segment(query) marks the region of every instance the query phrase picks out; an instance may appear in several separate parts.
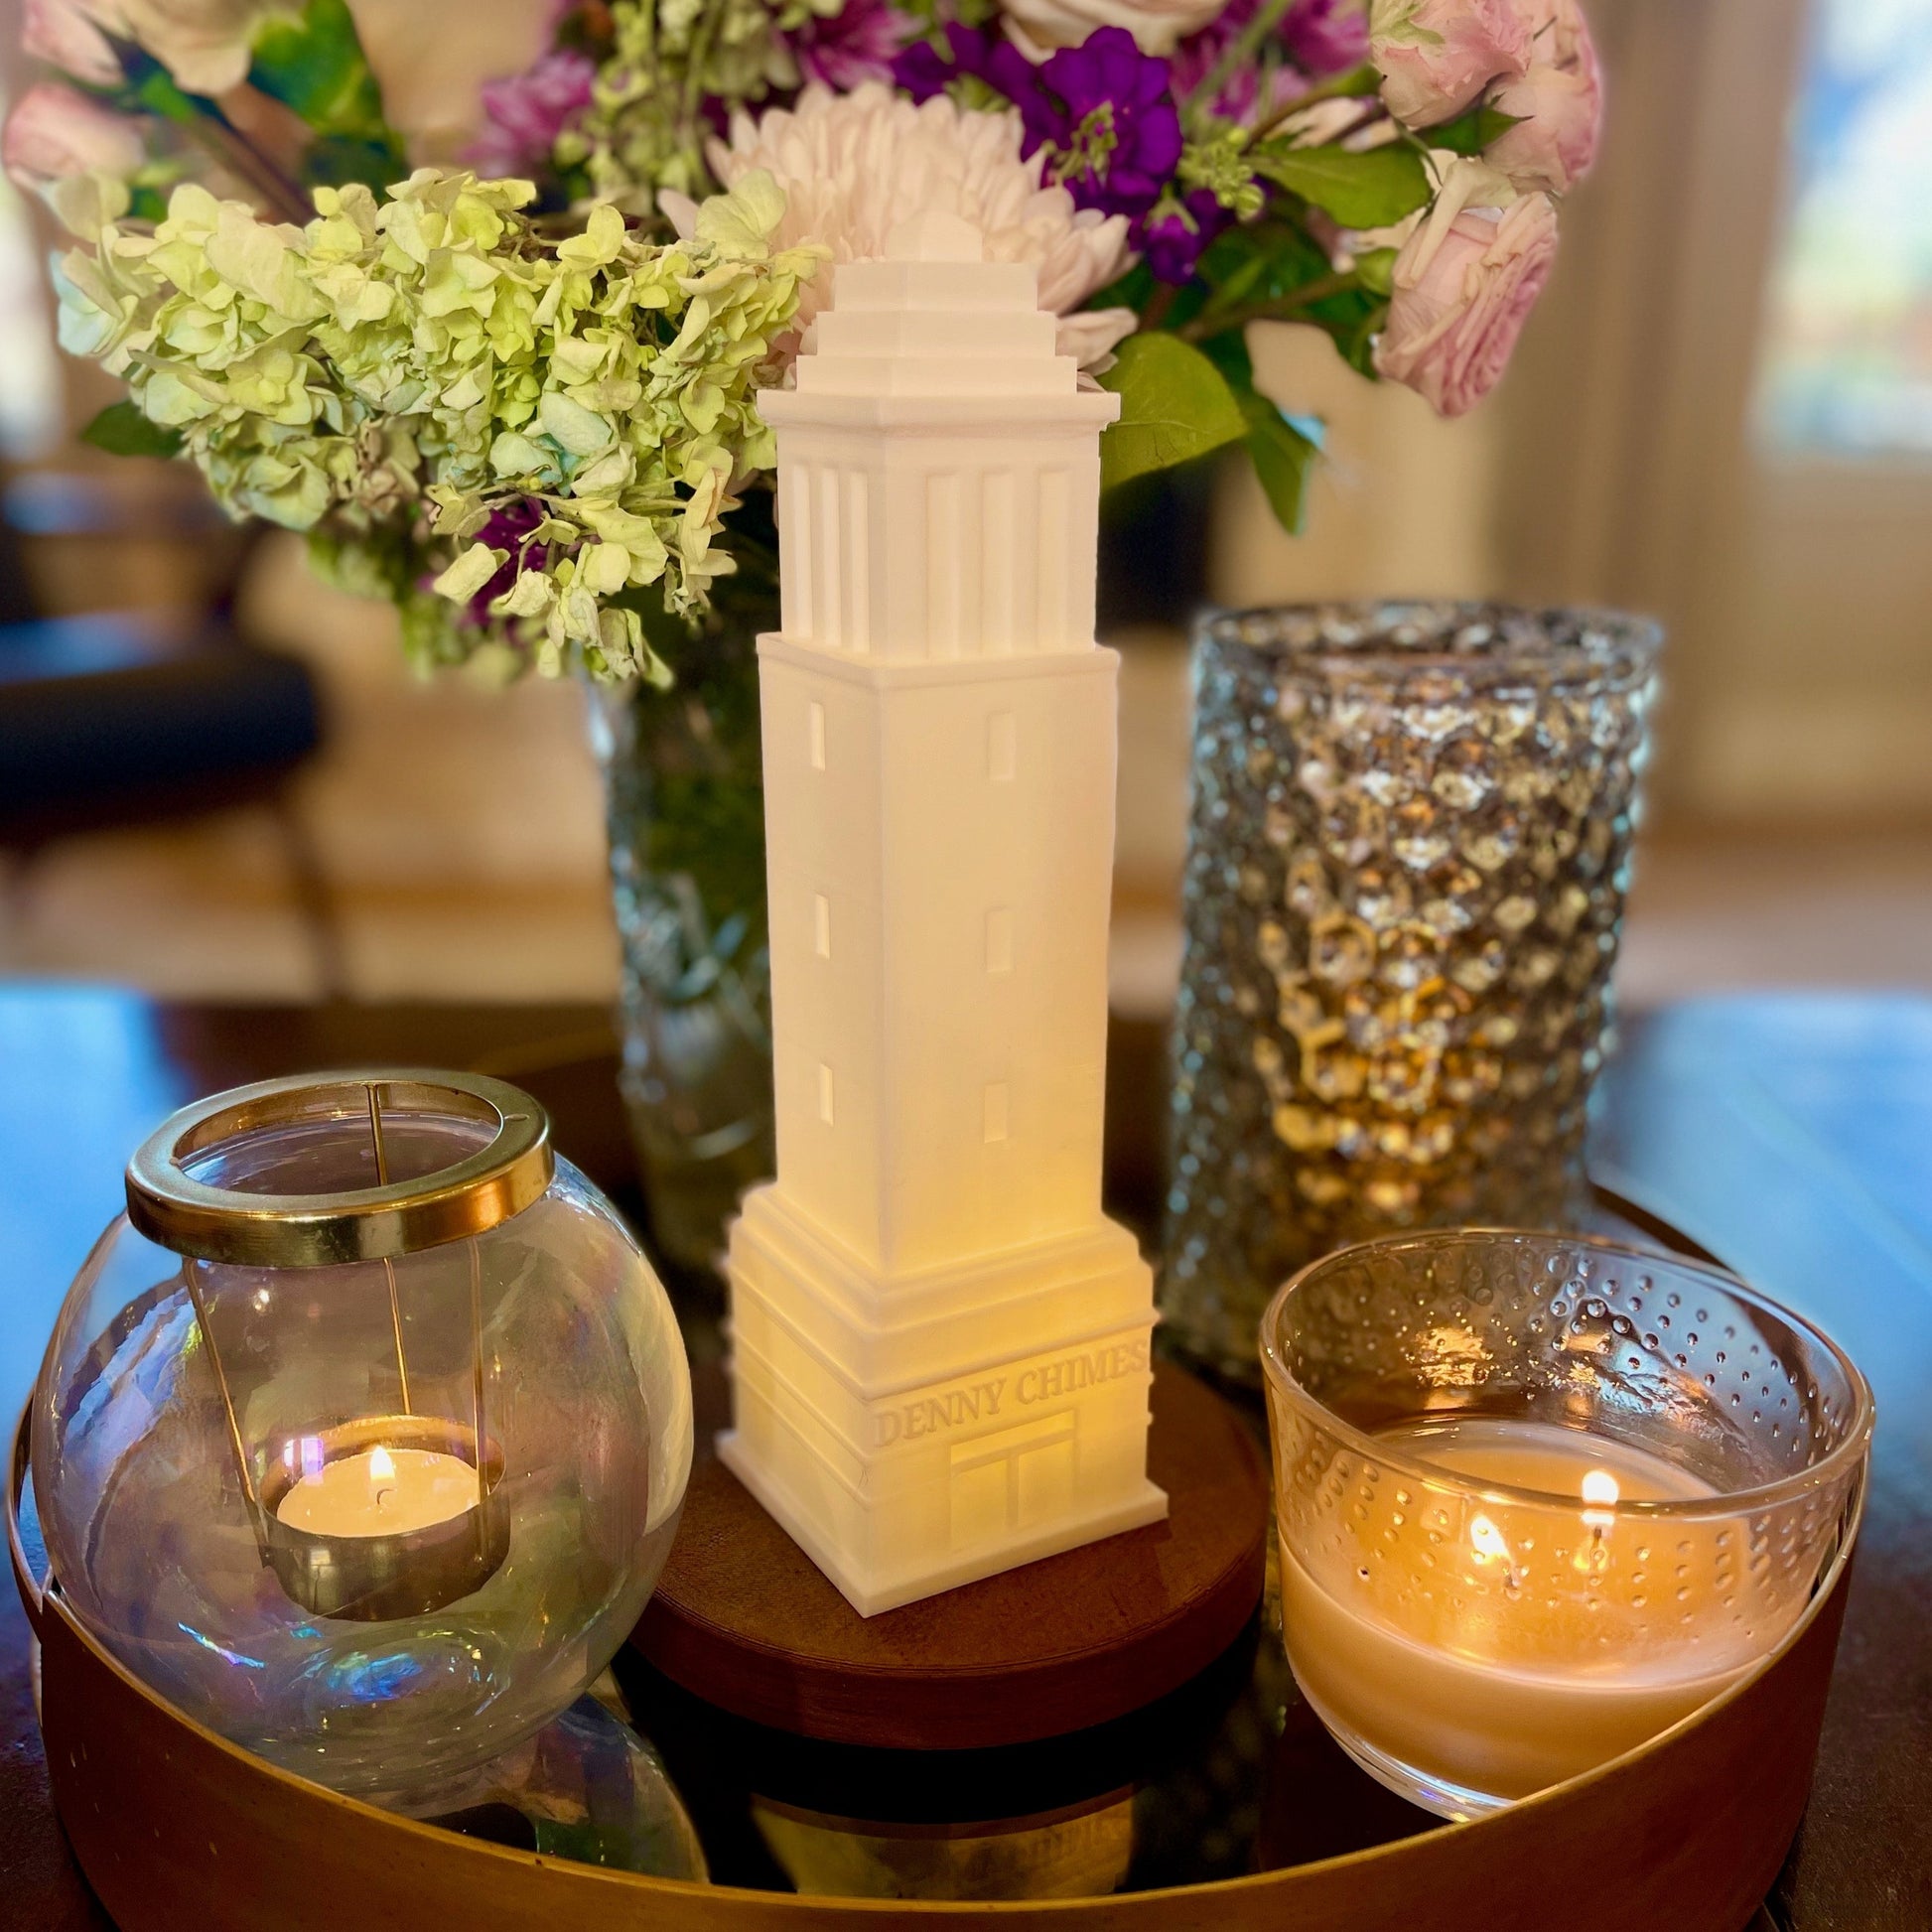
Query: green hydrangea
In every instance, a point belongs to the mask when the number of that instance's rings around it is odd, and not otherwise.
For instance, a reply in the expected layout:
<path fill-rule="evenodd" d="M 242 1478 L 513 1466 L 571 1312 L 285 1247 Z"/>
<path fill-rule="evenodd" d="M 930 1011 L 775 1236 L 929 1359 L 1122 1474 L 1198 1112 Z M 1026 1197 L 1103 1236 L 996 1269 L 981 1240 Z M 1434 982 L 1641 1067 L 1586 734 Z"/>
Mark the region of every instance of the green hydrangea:
<path fill-rule="evenodd" d="M 611 0 L 612 45 L 595 78 L 591 108 L 561 135 L 554 156 L 557 165 L 588 184 L 593 194 L 643 214 L 653 207 L 652 192 L 668 189 L 685 196 L 702 197 L 713 185 L 704 156 L 705 139 L 712 131 L 706 109 L 717 102 L 750 103 L 798 87 L 801 79 L 785 38 L 812 18 L 837 16 L 845 0 Z"/>
<path fill-rule="evenodd" d="M 769 247 L 784 200 L 767 176 L 704 205 L 690 241 L 642 241 L 612 205 L 594 206 L 581 232 L 551 239 L 524 214 L 532 187 L 425 168 L 380 203 L 364 186 L 316 190 L 317 217 L 304 228 L 262 222 L 247 207 L 184 185 L 152 227 L 126 219 L 126 190 L 100 180 L 71 195 L 62 212 L 85 242 L 61 263 L 62 342 L 122 377 L 144 415 L 177 434 L 226 508 L 315 534 L 319 553 L 343 582 L 382 587 L 401 609 L 413 650 L 440 660 L 505 641 L 551 675 L 579 662 L 601 677 L 669 676 L 646 642 L 637 603 L 648 592 L 674 614 L 697 614 L 733 560 L 716 539 L 746 481 L 774 460 L 755 395 L 822 251 Z"/>

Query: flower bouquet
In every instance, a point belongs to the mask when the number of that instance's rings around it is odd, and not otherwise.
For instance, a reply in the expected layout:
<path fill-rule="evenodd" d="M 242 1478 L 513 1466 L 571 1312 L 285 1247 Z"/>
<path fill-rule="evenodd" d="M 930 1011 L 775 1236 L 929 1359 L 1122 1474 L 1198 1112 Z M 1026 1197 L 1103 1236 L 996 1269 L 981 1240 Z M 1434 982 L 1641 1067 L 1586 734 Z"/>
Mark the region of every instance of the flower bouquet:
<path fill-rule="evenodd" d="M 130 396 L 91 431 L 111 447 L 185 454 L 231 512 L 309 532 L 327 569 L 397 604 L 412 651 L 433 662 L 492 649 L 542 670 L 671 680 L 678 632 L 743 560 L 735 521 L 772 458 L 756 391 L 782 381 L 840 261 L 873 255 L 906 214 L 945 205 L 979 224 L 994 258 L 1033 262 L 1067 351 L 1124 402 L 1105 457 L 1109 483 L 1241 443 L 1285 523 L 1296 524 L 1320 431 L 1257 393 L 1244 339 L 1249 323 L 1287 320 L 1323 330 L 1355 368 L 1411 384 L 1453 415 L 1491 388 L 1550 270 L 1560 197 L 1591 161 L 1600 101 L 1595 57 L 1576 0 L 565 0 L 550 49 L 528 71 L 484 88 L 474 171 L 408 170 L 345 0 L 26 0 L 26 48 L 63 73 L 26 93 L 5 130 L 9 173 L 44 192 L 78 244 L 59 264 L 63 343 L 127 381 Z"/>
<path fill-rule="evenodd" d="M 683 1181 L 716 1154 L 722 1203 L 765 1161 L 761 868 L 751 635 L 771 611 L 776 546 L 759 389 L 785 381 L 839 262 L 876 256 L 902 219 L 938 206 L 974 222 L 992 259 L 1032 263 L 1064 352 L 1123 404 L 1102 448 L 1106 485 L 1239 446 L 1285 525 L 1297 526 L 1321 430 L 1256 389 L 1245 331 L 1259 321 L 1318 328 L 1355 369 L 1412 385 L 1453 415 L 1493 387 L 1552 266 L 1560 198 L 1592 161 L 1600 115 L 1597 65 L 1579 0 L 563 0 L 536 65 L 484 88 L 469 167 L 410 167 L 345 0 L 24 0 L 26 49 L 56 71 L 18 101 L 4 131 L 9 174 L 42 193 L 74 240 L 58 264 L 62 341 L 128 386 L 86 433 L 108 449 L 187 457 L 228 512 L 301 531 L 333 580 L 392 602 L 416 661 L 585 674 L 625 694 L 602 706 L 631 1038 L 626 1077 L 651 1166 Z M 701 1255 L 717 1216 L 703 1205 L 688 1252 Z"/>

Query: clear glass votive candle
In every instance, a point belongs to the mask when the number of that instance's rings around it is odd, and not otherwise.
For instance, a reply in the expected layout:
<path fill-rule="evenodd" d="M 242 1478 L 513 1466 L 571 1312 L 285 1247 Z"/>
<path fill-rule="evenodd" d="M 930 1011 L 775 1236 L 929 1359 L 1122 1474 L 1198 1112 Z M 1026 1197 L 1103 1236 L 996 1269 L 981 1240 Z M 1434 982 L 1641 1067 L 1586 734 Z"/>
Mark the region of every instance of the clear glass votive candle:
<path fill-rule="evenodd" d="M 1577 1236 L 1452 1229 L 1368 1242 L 1311 1263 L 1280 1290 L 1263 1322 L 1287 1650 L 1300 1689 L 1336 1740 L 1370 1773 L 1415 1803 L 1449 1817 L 1476 1816 L 1609 1761 L 1701 1707 L 1765 1659 L 1795 1625 L 1855 1528 L 1874 1415 L 1870 1389 L 1826 1335 L 1719 1269 Z"/>

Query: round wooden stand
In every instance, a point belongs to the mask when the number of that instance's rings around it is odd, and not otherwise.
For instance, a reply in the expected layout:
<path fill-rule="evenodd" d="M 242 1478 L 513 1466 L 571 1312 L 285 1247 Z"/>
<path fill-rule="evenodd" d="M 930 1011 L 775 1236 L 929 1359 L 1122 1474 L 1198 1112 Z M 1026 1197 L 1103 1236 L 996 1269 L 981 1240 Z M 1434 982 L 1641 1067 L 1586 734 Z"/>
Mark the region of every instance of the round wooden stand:
<path fill-rule="evenodd" d="M 632 1641 L 657 1670 L 711 1704 L 767 1726 L 834 1741 L 891 1748 L 951 1750 L 1022 1743 L 1087 1728 L 1149 1704 L 1195 1676 L 1226 1649 L 1251 1617 L 1263 1589 L 1271 1492 L 1263 1449 L 1243 1419 L 1214 1393 L 1175 1367 L 1160 1365 L 1154 1378 L 1149 1475 L 1170 1494 L 1170 1519 L 869 1618 L 864 1619 L 730 1472 L 702 1449 L 669 1563 Z"/>

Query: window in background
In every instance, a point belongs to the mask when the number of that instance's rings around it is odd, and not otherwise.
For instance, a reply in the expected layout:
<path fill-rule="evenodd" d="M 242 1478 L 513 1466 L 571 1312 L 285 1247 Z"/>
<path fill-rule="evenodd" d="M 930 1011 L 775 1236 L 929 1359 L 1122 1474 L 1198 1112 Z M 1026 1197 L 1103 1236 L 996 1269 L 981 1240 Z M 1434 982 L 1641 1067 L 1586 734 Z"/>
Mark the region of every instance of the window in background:
<path fill-rule="evenodd" d="M 22 460 L 45 454 L 62 431 L 62 385 L 41 285 L 43 269 L 28 210 L 11 185 L 0 175 L 0 457 Z"/>
<path fill-rule="evenodd" d="M 1807 69 L 1800 86 L 1792 139 L 1792 205 L 1773 280 L 1768 341 L 1758 399 L 1759 432 L 1773 452 L 1854 456 L 1932 453 L 1932 0 L 1816 0 Z"/>

